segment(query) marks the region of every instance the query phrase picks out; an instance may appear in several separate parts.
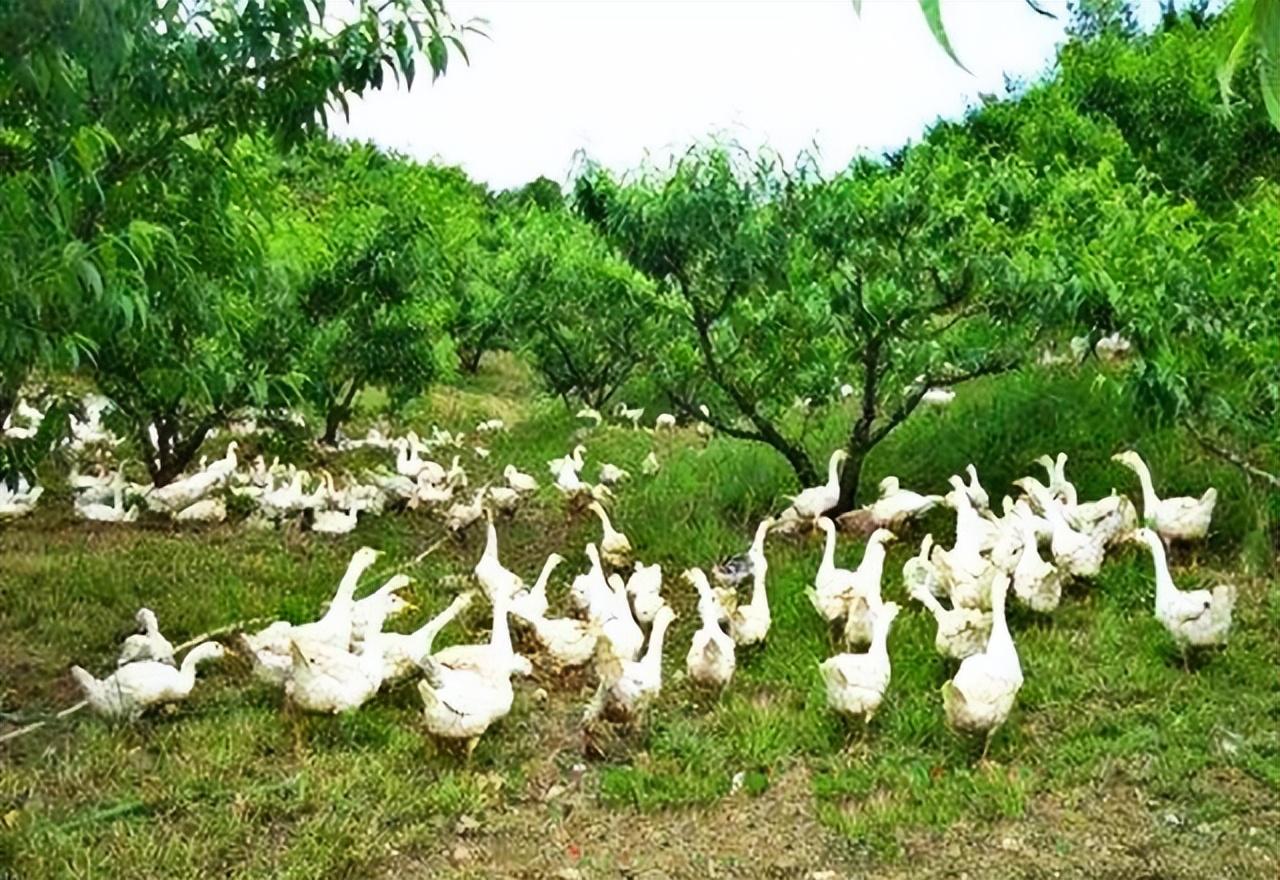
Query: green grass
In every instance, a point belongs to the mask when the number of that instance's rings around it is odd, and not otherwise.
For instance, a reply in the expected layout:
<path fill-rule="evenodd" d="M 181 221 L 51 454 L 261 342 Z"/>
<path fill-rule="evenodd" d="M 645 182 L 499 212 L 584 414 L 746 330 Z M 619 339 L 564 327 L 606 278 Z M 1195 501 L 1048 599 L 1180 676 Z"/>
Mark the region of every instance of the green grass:
<path fill-rule="evenodd" d="M 737 677 L 723 696 L 701 692 L 683 679 L 684 653 L 696 622 L 692 591 L 677 574 L 745 547 L 754 521 L 795 488 L 785 464 L 768 450 L 717 437 L 705 446 L 689 432 L 669 441 L 609 426 L 588 437 L 588 477 L 602 459 L 630 468 L 636 476 L 619 494 L 615 519 L 645 560 L 663 563 L 666 593 L 679 614 L 667 652 L 664 697 L 643 725 L 608 743 L 586 774 L 590 809 L 654 811 L 720 803 L 741 771 L 746 797 L 765 797 L 780 776 L 801 767 L 810 783 L 810 806 L 832 831 L 876 858 L 892 858 L 911 834 L 1023 815 L 1040 798 L 1073 796 L 1118 782 L 1138 787 L 1155 812 L 1169 805 L 1196 820 L 1243 824 L 1242 788 L 1274 814 L 1280 806 L 1279 590 L 1275 582 L 1241 577 L 1241 547 L 1270 545 L 1264 522 L 1276 499 L 1255 494 L 1233 469 L 1201 456 L 1177 434 L 1144 425 L 1124 402 L 1094 391 L 1092 376 L 1009 376 L 973 385 L 948 412 L 914 417 L 870 458 L 864 486 L 893 471 L 912 487 L 935 487 L 972 460 L 996 499 L 1040 452 L 1069 451 L 1068 471 L 1086 497 L 1137 486 L 1108 456 L 1130 444 L 1147 456 L 1163 490 L 1197 492 L 1211 482 L 1222 492 L 1211 541 L 1182 557 L 1176 575 L 1184 585 L 1229 574 L 1240 578 L 1241 594 L 1232 646 L 1186 674 L 1151 612 L 1150 559 L 1130 549 L 1116 552 L 1095 584 L 1074 587 L 1052 618 L 1015 611 L 1011 622 L 1027 677 L 1012 718 L 993 743 L 990 767 L 974 763 L 979 744 L 953 736 L 943 725 L 939 688 L 951 670 L 933 651 L 931 622 L 913 605 L 900 617 L 890 641 L 895 673 L 885 705 L 866 733 L 827 712 L 815 665 L 829 650 L 829 638 L 805 598 L 821 547 L 815 540 L 770 539 L 773 629 L 766 648 L 740 654 Z M 576 724 L 591 681 L 540 675 L 519 689 L 514 713 L 486 736 L 469 763 L 430 742 L 417 723 L 418 701 L 412 685 L 395 688 L 355 715 L 334 719 L 285 717 L 278 695 L 255 683 L 234 658 L 210 669 L 190 701 L 126 728 L 78 715 L 0 748 L 0 876 L 193 876 L 364 877 L 439 848 L 458 818 L 523 809 L 583 756 Z M 151 606 L 174 641 L 238 620 L 262 616 L 304 620 L 328 597 L 351 551 L 365 543 L 384 549 L 383 571 L 410 559 L 442 534 L 425 514 L 388 515 L 334 541 L 225 527 L 179 530 L 158 522 L 117 529 L 76 523 L 57 491 L 37 515 L 0 533 L 0 678 L 4 710 L 27 715 L 56 710 L 77 699 L 66 670 L 73 661 L 104 671 L 140 604 Z M 465 456 L 475 487 L 512 461 L 540 477 L 578 426 L 559 404 L 532 397 L 525 377 L 504 362 L 458 390 L 441 390 L 411 409 L 414 426 L 466 427 L 499 412 L 514 430 L 485 441 L 494 453 L 485 463 Z M 547 488 L 502 531 L 504 563 L 531 577 L 551 549 L 569 557 L 551 591 L 557 604 L 597 529 L 593 518 L 567 514 Z M 445 605 L 455 589 L 440 578 L 469 573 L 483 541 L 477 532 L 447 543 L 413 572 L 419 611 L 395 626 L 406 629 Z M 950 519 L 939 512 L 891 550 L 884 594 L 903 603 L 900 569 L 926 528 L 948 542 Z M 483 636 L 489 611 L 477 606 L 440 643 Z M 664 467 L 654 479 L 640 476 L 639 462 L 655 445 Z M 813 427 L 815 448 L 837 437 L 839 416 Z M 862 547 L 845 539 L 838 561 L 856 565 Z M 384 404 L 369 398 L 366 416 Z"/>

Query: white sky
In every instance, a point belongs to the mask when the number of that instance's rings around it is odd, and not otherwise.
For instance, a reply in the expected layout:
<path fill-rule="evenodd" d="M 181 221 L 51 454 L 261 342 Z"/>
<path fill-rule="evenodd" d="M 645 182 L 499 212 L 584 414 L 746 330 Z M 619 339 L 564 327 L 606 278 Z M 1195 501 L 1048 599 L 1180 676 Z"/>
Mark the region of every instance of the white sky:
<path fill-rule="evenodd" d="M 940 116 L 955 117 L 982 92 L 1002 93 L 1004 74 L 1031 79 L 1046 71 L 1067 21 L 1066 0 L 1043 0 L 1041 5 L 1059 15 L 1056 21 L 1036 14 L 1020 0 L 942 0 L 942 10 L 953 46 L 973 76 L 954 66 L 933 39 L 915 0 L 864 0 L 860 18 L 848 0 L 453 0 L 446 5 L 454 19 L 487 18 L 489 39 L 469 38 L 470 67 L 455 56 L 447 74 L 434 84 L 421 75 L 411 92 L 389 87 L 352 102 L 350 124 L 336 113 L 335 133 L 373 141 L 423 159 L 455 164 L 496 189 L 518 186 L 542 174 L 563 183 L 578 149 L 613 169 L 629 169 L 648 157 L 660 159 L 711 133 L 728 134 L 751 146 L 767 143 L 788 158 L 815 143 L 827 169 L 843 168 L 856 153 L 898 147 Z"/>

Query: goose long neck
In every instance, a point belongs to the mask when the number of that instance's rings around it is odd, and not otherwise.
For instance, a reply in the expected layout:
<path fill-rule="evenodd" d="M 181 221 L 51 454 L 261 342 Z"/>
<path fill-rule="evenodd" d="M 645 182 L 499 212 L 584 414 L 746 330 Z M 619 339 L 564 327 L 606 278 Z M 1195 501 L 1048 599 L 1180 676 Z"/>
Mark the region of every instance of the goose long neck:
<path fill-rule="evenodd" d="M 651 674 L 660 672 L 663 649 L 666 631 L 670 621 L 669 615 L 663 614 L 654 621 L 647 649 L 641 662 L 646 671 Z"/>
<path fill-rule="evenodd" d="M 921 588 L 912 592 L 912 595 L 924 605 L 938 621 L 946 612 L 937 597 L 932 594 L 927 588 Z"/>
<path fill-rule="evenodd" d="M 1153 532 L 1145 538 L 1153 558 L 1156 586 L 1156 596 L 1158 602 L 1172 595 L 1176 590 L 1168 566 L 1163 543 L 1157 534 Z"/>
<path fill-rule="evenodd" d="M 508 606 L 508 597 L 500 591 L 494 595 L 493 606 L 493 623 L 490 643 L 491 647 L 498 649 L 508 654 L 513 653 L 512 645 L 510 636 L 507 610 Z"/>
<path fill-rule="evenodd" d="M 559 560 L 554 556 L 547 559 L 534 585 L 532 592 L 536 594 L 545 594 L 550 575 L 559 564 Z"/>
<path fill-rule="evenodd" d="M 1141 458 L 1135 460 L 1133 468 L 1137 474 L 1142 488 L 1144 507 L 1144 516 L 1150 516 L 1153 512 L 1159 501 L 1155 491 L 1149 469 Z"/>
<path fill-rule="evenodd" d="M 828 466 L 828 487 L 838 489 L 839 485 L 839 465 L 841 458 L 838 452 L 831 455 Z"/>
<path fill-rule="evenodd" d="M 367 568 L 367 564 L 354 559 L 349 565 L 341 580 L 330 607 L 335 607 L 341 603 L 349 603 L 353 601 L 355 591 L 361 576 Z"/>
<path fill-rule="evenodd" d="M 492 522 L 488 522 L 486 528 L 486 544 L 482 555 L 484 558 L 495 560 L 498 558 L 496 528 Z"/>
<path fill-rule="evenodd" d="M 869 655 L 888 661 L 887 641 L 891 624 L 891 621 L 882 617 L 878 617 L 873 627 L 872 640 L 868 650 Z"/>
<path fill-rule="evenodd" d="M 861 569 L 868 573 L 878 576 L 882 573 L 886 554 L 886 550 L 883 544 L 878 541 L 873 541 L 866 546 Z"/>
<path fill-rule="evenodd" d="M 833 527 L 826 529 L 826 538 L 823 558 L 820 564 L 821 570 L 828 572 L 834 568 L 834 560 L 836 540 L 835 531 Z"/>

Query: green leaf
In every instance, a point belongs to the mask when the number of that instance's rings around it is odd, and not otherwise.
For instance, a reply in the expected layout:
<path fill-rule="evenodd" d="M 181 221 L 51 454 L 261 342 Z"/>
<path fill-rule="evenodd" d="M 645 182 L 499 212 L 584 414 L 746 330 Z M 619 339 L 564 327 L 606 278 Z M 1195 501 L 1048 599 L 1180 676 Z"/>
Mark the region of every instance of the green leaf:
<path fill-rule="evenodd" d="M 1280 129 L 1280 0 L 1255 0 L 1252 30 L 1259 46 L 1260 62 L 1259 70 L 1261 91 L 1268 115 L 1274 126 Z"/>
<path fill-rule="evenodd" d="M 941 15 L 940 0 L 918 0 L 921 10 L 935 39 L 957 66 L 970 73 L 969 69 L 960 61 L 949 41 Z"/>

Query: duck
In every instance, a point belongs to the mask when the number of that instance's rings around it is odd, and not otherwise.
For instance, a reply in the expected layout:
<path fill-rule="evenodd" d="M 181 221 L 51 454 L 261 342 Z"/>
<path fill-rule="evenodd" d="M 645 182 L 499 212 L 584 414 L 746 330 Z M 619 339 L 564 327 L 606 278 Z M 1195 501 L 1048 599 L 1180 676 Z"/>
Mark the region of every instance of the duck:
<path fill-rule="evenodd" d="M 1007 575 L 999 574 L 993 582 L 991 589 L 992 611 L 992 629 L 984 650 L 963 660 L 953 678 L 945 683 L 941 689 L 947 722 L 955 730 L 966 733 L 979 733 L 985 736 L 982 759 L 986 758 L 992 736 L 1007 720 L 1023 681 L 1023 675 L 1015 644 L 1008 629 L 1005 613 L 1005 602 L 1010 580 Z"/>
<path fill-rule="evenodd" d="M 1049 522 L 1052 531 L 1050 545 L 1054 564 L 1072 577 L 1094 578 L 1100 571 L 1105 555 L 1105 542 L 1075 530 L 1067 521 L 1060 502 L 1045 493 L 1039 497 L 1045 519 Z M 1039 492 L 1038 488 L 1025 478 L 1013 482 L 1025 490 Z"/>
<path fill-rule="evenodd" d="M 467 591 L 456 596 L 446 608 L 418 629 L 410 633 L 382 633 L 383 669 L 383 681 L 389 683 L 404 679 L 418 669 L 423 659 L 431 654 L 435 638 L 441 631 L 469 608 L 474 601 L 476 595 L 475 591 Z"/>
<path fill-rule="evenodd" d="M 578 443 L 567 456 L 547 461 L 549 472 L 555 477 L 559 477 L 562 472 L 567 469 L 577 472 L 581 470 L 584 465 L 584 455 L 586 447 Z"/>
<path fill-rule="evenodd" d="M 412 578 L 404 574 L 395 574 L 372 593 L 354 602 L 352 610 L 352 621 L 350 642 L 353 647 L 361 645 L 374 619 L 381 619 L 384 623 L 415 607 L 412 603 L 400 596 L 399 591 L 412 584 Z"/>
<path fill-rule="evenodd" d="M 522 497 L 520 493 L 507 486 L 492 486 L 487 489 L 486 497 L 497 512 L 508 516 L 512 515 L 517 511 Z"/>
<path fill-rule="evenodd" d="M 1065 473 L 1065 466 L 1069 456 L 1064 452 L 1059 452 L 1055 458 L 1045 454 L 1038 457 L 1034 462 L 1045 469 L 1048 482 L 1046 490 L 1065 504 L 1073 507 L 1077 502 L 1077 496 L 1075 486 L 1067 480 Z"/>
<path fill-rule="evenodd" d="M 950 389 L 942 387 L 931 387 L 921 396 L 921 403 L 928 407 L 943 408 L 949 406 L 954 400 L 956 395 L 954 391 Z"/>
<path fill-rule="evenodd" d="M 185 700 L 194 687 L 198 665 L 225 656 L 225 648 L 218 642 L 204 642 L 189 650 L 179 667 L 153 660 L 141 660 L 125 664 L 104 679 L 96 679 L 80 666 L 72 666 L 71 673 L 92 711 L 105 717 L 132 721 L 152 706 Z"/>
<path fill-rule="evenodd" d="M 722 616 L 719 602 L 712 591 L 706 575 L 699 568 L 692 568 L 684 572 L 683 577 L 697 589 L 699 595 L 698 608 L 701 626 L 694 634 L 686 659 L 686 669 L 691 680 L 701 685 L 723 688 L 727 686 L 736 668 L 735 642 L 722 628 L 719 622 Z"/>
<path fill-rule="evenodd" d="M 569 593 L 571 604 L 580 611 L 587 611 L 594 602 L 607 601 L 606 594 L 609 590 L 599 553 L 593 542 L 585 546 L 585 553 L 592 566 L 587 572 L 576 576 L 571 583 Z"/>
<path fill-rule="evenodd" d="M 96 522 L 123 523 L 136 522 L 139 512 L 136 504 L 126 509 L 124 505 L 124 488 L 122 482 L 117 482 L 112 489 L 112 504 L 94 503 L 75 503 L 74 509 L 77 516 L 83 519 Z"/>
<path fill-rule="evenodd" d="M 989 510 L 990 502 L 989 494 L 980 484 L 975 466 L 971 463 L 966 465 L 965 470 L 970 480 L 964 486 L 964 491 L 975 508 L 979 510 Z"/>
<path fill-rule="evenodd" d="M 448 530 L 455 534 L 465 529 L 482 518 L 485 511 L 483 502 L 486 494 L 487 486 L 477 491 L 471 502 L 456 502 L 446 511 L 445 525 Z"/>
<path fill-rule="evenodd" d="M 771 626 L 771 614 L 768 602 L 766 580 L 768 569 L 768 563 L 764 553 L 764 541 L 774 521 L 771 517 L 765 519 L 758 525 L 753 543 L 747 553 L 753 582 L 751 598 L 747 604 L 738 604 L 727 614 L 730 635 L 738 646 L 747 646 L 763 643 Z"/>
<path fill-rule="evenodd" d="M 24 479 L 20 479 L 19 484 L 16 490 L 11 490 L 4 481 L 0 479 L 0 521 L 20 518 L 30 514 L 34 509 L 37 502 L 44 492 L 44 486 L 31 487 Z"/>
<path fill-rule="evenodd" d="M 848 453 L 842 449 L 837 449 L 831 454 L 828 464 L 828 480 L 824 485 L 805 489 L 797 495 L 790 497 L 791 508 L 797 516 L 803 519 L 812 519 L 823 515 L 838 503 L 840 492 L 840 465 L 848 458 Z"/>
<path fill-rule="evenodd" d="M 503 471 L 503 476 L 509 487 L 519 493 L 526 494 L 536 491 L 540 485 L 533 476 L 521 471 L 514 464 L 508 464 Z"/>
<path fill-rule="evenodd" d="M 850 716 L 861 716 L 866 724 L 870 723 L 881 704 L 891 678 L 891 665 L 887 647 L 887 641 L 892 624 L 899 612 L 899 605 L 888 601 L 876 612 L 870 645 L 866 653 L 842 653 L 831 657 L 818 665 L 824 684 L 828 706 L 838 713 Z"/>
<path fill-rule="evenodd" d="M 638 429 L 640 420 L 644 417 L 644 407 L 630 408 L 624 403 L 620 402 L 615 408 L 615 414 L 621 418 L 631 423 L 633 429 Z"/>
<path fill-rule="evenodd" d="M 630 473 L 624 469 L 610 463 L 603 463 L 600 467 L 598 481 L 605 485 L 616 485 L 631 478 Z"/>
<path fill-rule="evenodd" d="M 221 522 L 225 520 L 227 515 L 225 499 L 221 498 L 204 498 L 183 508 L 173 515 L 173 520 L 177 522 Z"/>
<path fill-rule="evenodd" d="M 902 571 L 903 582 L 909 594 L 922 588 L 935 597 L 945 595 L 946 591 L 936 567 L 930 557 L 934 543 L 933 535 L 929 533 L 922 537 L 919 552 L 904 563 Z"/>
<path fill-rule="evenodd" d="M 223 457 L 208 464 L 203 470 L 205 474 L 212 476 L 219 482 L 224 482 L 230 478 L 235 471 L 238 464 L 237 452 L 239 445 L 236 440 L 231 440 L 227 445 Z"/>
<path fill-rule="evenodd" d="M 992 613 L 977 608 L 955 605 L 951 608 L 944 607 L 936 596 L 923 586 L 910 589 L 909 595 L 924 606 L 932 615 L 936 621 L 935 649 L 939 655 L 949 659 L 962 660 L 983 650 L 988 640 L 992 624 Z"/>
<path fill-rule="evenodd" d="M 488 642 L 477 644 L 458 644 L 449 646 L 433 653 L 432 657 L 440 664 L 451 669 L 468 669 L 483 670 L 487 668 L 505 668 L 515 654 L 511 639 L 509 624 L 510 594 L 499 592 L 492 597 L 492 625 Z"/>
<path fill-rule="evenodd" d="M 338 714 L 358 709 L 376 694 L 382 685 L 384 654 L 381 630 L 386 610 L 386 605 L 374 605 L 371 609 L 361 651 L 357 654 L 329 643 L 300 639 L 295 636 L 290 639 L 291 670 L 285 688 L 286 697 L 291 704 L 305 711 L 324 714 Z"/>
<path fill-rule="evenodd" d="M 136 612 L 135 620 L 141 632 L 130 635 L 123 641 L 117 661 L 117 666 L 143 661 L 150 661 L 166 664 L 171 666 L 175 665 L 173 645 L 161 634 L 156 615 L 151 609 L 144 607 Z"/>
<path fill-rule="evenodd" d="M 637 621 L 643 624 L 652 624 L 657 612 L 665 603 L 661 595 L 662 571 L 660 564 L 646 565 L 637 561 L 626 585 L 626 591 L 631 596 L 634 614 Z"/>
<path fill-rule="evenodd" d="M 645 653 L 639 660 L 628 659 L 615 650 L 608 638 L 600 638 L 596 646 L 596 667 L 600 680 L 595 696 L 588 707 L 584 721 L 589 722 L 601 716 L 618 722 L 628 722 L 634 719 L 656 700 L 661 690 L 662 679 L 661 668 L 666 633 L 675 618 L 674 610 L 664 604 L 655 614 Z"/>
<path fill-rule="evenodd" d="M 899 527 L 907 521 L 925 513 L 942 503 L 943 499 L 941 495 L 925 495 L 901 488 L 897 477 L 890 476 L 883 479 L 879 485 L 880 497 L 870 505 L 870 517 L 877 527 L 892 528 Z"/>
<path fill-rule="evenodd" d="M 254 672 L 260 679 L 270 684 L 282 685 L 287 680 L 292 666 L 292 652 L 290 644 L 294 640 L 331 647 L 345 652 L 350 646 L 354 611 L 354 594 L 360 578 L 379 556 L 379 551 L 369 547 L 362 547 L 354 553 L 324 615 L 316 621 L 304 624 L 294 625 L 286 621 L 277 621 L 255 634 L 241 634 L 240 641 L 253 659 Z"/>
<path fill-rule="evenodd" d="M 1023 534 L 1022 552 L 1012 573 L 1012 584 L 1014 595 L 1031 610 L 1041 613 L 1050 613 L 1060 605 L 1064 574 L 1055 566 L 1040 557 L 1036 529 L 1029 508 L 1025 508 L 1025 514 L 1016 517 Z"/>
<path fill-rule="evenodd" d="M 774 517 L 767 517 L 758 524 L 752 543 L 743 553 L 716 564 L 712 570 L 712 578 L 717 586 L 729 590 L 734 590 L 752 577 L 756 563 L 761 562 L 767 569 L 767 562 L 763 552 L 764 542 L 768 534 L 778 522 Z"/>
<path fill-rule="evenodd" d="M 1185 668 L 1190 649 L 1225 646 L 1228 641 L 1236 595 L 1234 585 L 1222 584 L 1211 590 L 1203 589 L 1188 591 L 1180 590 L 1174 583 L 1168 567 L 1162 536 L 1152 528 L 1144 527 L 1136 531 L 1134 540 L 1145 544 L 1153 558 L 1155 577 L 1155 616 L 1170 634 L 1183 656 Z"/>
<path fill-rule="evenodd" d="M 305 496 L 302 489 L 305 472 L 300 470 L 295 470 L 286 485 L 278 486 L 271 485 L 259 498 L 259 505 L 268 516 L 279 516 L 298 509 L 302 506 Z"/>
<path fill-rule="evenodd" d="M 626 567 L 631 562 L 632 550 L 631 544 L 627 536 L 615 529 L 603 507 L 597 501 L 592 501 L 587 507 L 600 519 L 603 533 L 599 547 L 601 555 L 604 561 L 614 568 Z"/>
<path fill-rule="evenodd" d="M 510 677 L 514 674 L 530 675 L 533 667 L 522 655 L 512 654 L 493 665 L 483 668 L 451 668 L 440 663 L 435 656 L 424 657 L 420 665 L 424 676 L 417 686 L 423 705 L 424 727 L 438 738 L 464 741 L 468 759 L 481 737 L 491 726 L 509 713 L 515 697 Z"/>
<path fill-rule="evenodd" d="M 1205 537 L 1210 525 L 1217 498 L 1217 488 L 1209 487 L 1200 498 L 1185 497 L 1159 498 L 1156 494 L 1149 468 L 1136 452 L 1130 450 L 1113 455 L 1112 459 L 1129 468 L 1137 474 L 1141 483 L 1143 498 L 1143 523 L 1169 542 L 1198 540 Z"/>
<path fill-rule="evenodd" d="M 486 598 L 492 602 L 495 595 L 500 593 L 509 597 L 524 589 L 525 585 L 521 578 L 501 564 L 498 554 L 498 542 L 496 529 L 491 517 L 487 517 L 486 527 L 486 543 L 480 559 L 472 570 Z"/>
<path fill-rule="evenodd" d="M 565 560 L 559 553 L 549 553 L 532 589 L 524 589 L 522 584 L 513 590 L 510 605 L 510 612 L 519 619 L 531 623 L 534 618 L 544 617 L 548 609 L 547 586 L 551 573 Z"/>
<path fill-rule="evenodd" d="M 845 610 L 844 640 L 851 645 L 868 645 L 873 635 L 874 621 L 882 605 L 881 584 L 887 544 L 897 540 L 893 533 L 885 529 L 876 529 L 867 540 L 863 558 L 854 574 L 851 593 Z"/>
<path fill-rule="evenodd" d="M 418 447 L 410 442 L 407 438 L 401 438 L 397 443 L 396 472 L 410 479 L 416 479 L 426 465 L 425 461 L 420 458 Z"/>

